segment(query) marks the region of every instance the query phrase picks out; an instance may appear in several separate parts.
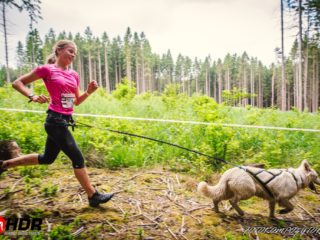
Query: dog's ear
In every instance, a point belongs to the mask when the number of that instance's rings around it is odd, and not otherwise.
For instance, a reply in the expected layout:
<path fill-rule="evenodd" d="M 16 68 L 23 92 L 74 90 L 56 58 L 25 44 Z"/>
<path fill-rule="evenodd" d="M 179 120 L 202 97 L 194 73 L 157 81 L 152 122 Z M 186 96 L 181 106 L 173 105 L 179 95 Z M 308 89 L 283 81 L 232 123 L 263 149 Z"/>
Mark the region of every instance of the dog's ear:
<path fill-rule="evenodd" d="M 311 167 L 307 160 L 303 160 L 301 164 L 301 165 L 306 172 L 310 172 L 311 171 Z"/>

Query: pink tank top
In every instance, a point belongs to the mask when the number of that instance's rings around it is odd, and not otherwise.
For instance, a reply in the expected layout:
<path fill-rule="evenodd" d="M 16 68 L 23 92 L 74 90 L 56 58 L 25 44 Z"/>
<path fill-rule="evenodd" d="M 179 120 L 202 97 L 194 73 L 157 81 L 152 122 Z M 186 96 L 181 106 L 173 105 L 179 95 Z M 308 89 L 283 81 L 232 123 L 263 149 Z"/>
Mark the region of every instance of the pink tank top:
<path fill-rule="evenodd" d="M 75 98 L 75 94 L 79 86 L 79 81 L 78 74 L 74 70 L 70 69 L 64 70 L 58 67 L 53 64 L 49 64 L 40 66 L 34 69 L 34 73 L 38 75 L 41 79 L 42 78 L 49 93 L 51 100 L 49 105 L 49 109 L 56 112 L 68 115 L 71 115 L 73 112 L 73 103 Z"/>

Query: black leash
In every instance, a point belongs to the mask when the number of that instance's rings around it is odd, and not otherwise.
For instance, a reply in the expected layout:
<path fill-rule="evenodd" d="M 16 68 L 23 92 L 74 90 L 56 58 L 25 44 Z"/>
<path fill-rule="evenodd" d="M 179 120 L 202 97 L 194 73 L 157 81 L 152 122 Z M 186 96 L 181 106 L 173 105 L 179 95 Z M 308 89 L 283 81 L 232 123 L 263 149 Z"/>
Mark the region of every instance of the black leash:
<path fill-rule="evenodd" d="M 224 159 L 208 155 L 198 151 L 184 147 L 175 144 L 149 137 L 135 134 L 127 132 L 109 129 L 110 128 L 102 128 L 87 124 L 77 121 L 77 124 L 79 124 L 85 127 L 92 128 L 94 128 L 111 132 L 130 136 L 137 137 L 153 141 L 171 146 L 173 146 L 187 151 L 192 152 L 199 155 L 204 156 L 210 159 L 216 160 L 222 162 L 226 164 L 230 164 L 234 166 L 236 166 L 230 163 L 229 163 L 225 160 Z M 74 128 L 74 127 L 78 125 L 74 124 L 70 124 L 70 126 Z"/>
<path fill-rule="evenodd" d="M 153 141 L 164 144 L 182 149 L 208 158 L 211 159 L 228 164 L 234 167 L 237 167 L 243 170 L 249 174 L 264 190 L 269 196 L 269 197 L 274 199 L 275 198 L 272 192 L 267 186 L 267 185 L 262 182 L 257 176 L 248 169 L 231 163 L 221 158 L 216 157 L 208 155 L 198 151 L 184 147 L 171 143 L 153 138 L 135 134 L 127 132 L 109 129 L 110 128 L 103 128 L 83 123 L 77 121 L 77 125 L 73 119 L 72 120 L 68 125 L 72 127 L 73 131 L 75 126 L 76 128 L 79 123 L 82 126 L 90 128 L 94 128 L 102 130 L 125 135 L 141 138 Z"/>

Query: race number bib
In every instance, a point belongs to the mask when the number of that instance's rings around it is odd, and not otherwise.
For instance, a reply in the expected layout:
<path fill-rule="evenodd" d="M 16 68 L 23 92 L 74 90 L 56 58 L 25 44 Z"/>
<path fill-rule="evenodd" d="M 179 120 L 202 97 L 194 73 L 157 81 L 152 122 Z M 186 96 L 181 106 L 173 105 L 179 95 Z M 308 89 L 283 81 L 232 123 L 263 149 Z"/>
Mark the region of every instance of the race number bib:
<path fill-rule="evenodd" d="M 61 103 L 63 108 L 73 108 L 74 101 L 75 95 L 72 93 L 62 93 L 61 96 Z"/>

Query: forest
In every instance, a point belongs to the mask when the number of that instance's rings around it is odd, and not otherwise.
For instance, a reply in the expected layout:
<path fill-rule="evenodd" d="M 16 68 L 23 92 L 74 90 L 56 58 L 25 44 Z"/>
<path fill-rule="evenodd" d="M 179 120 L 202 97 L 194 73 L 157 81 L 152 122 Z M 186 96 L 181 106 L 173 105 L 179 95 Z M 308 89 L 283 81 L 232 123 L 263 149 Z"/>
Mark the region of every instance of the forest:
<path fill-rule="evenodd" d="M 206 198 L 197 191 L 198 182 L 205 181 L 214 186 L 221 178 L 221 174 L 232 167 L 258 164 L 268 169 L 281 169 L 287 171 L 298 166 L 305 158 L 316 172 L 320 171 L 319 153 L 320 121 L 319 107 L 320 57 L 320 0 L 279 0 L 279 6 L 281 11 L 279 21 L 281 40 L 274 51 L 275 61 L 267 67 L 257 56 L 250 56 L 245 50 L 242 54 L 228 53 L 221 59 L 209 54 L 203 59 L 189 57 L 182 53 L 177 54 L 168 49 L 164 55 L 154 52 L 146 32 L 137 32 L 128 25 L 125 32 L 117 36 L 112 36 L 106 31 L 98 37 L 92 30 L 93 26 L 87 26 L 82 33 L 67 30 L 59 32 L 52 28 L 42 37 L 36 26 L 41 17 L 41 0 L 1 0 L 0 4 L 5 50 L 5 64 L 0 66 L 0 140 L 14 140 L 23 154 L 44 152 L 47 135 L 43 126 L 48 104 L 29 103 L 27 98 L 12 88 L 11 84 L 16 78 L 45 63 L 56 41 L 60 39 L 70 39 L 77 44 L 77 55 L 71 66 L 80 75 L 80 89 L 85 91 L 90 81 L 96 80 L 101 87 L 82 104 L 76 107 L 74 117 L 77 125 L 72 133 L 85 159 L 85 163 L 95 188 L 102 192 L 113 192 L 116 196 L 109 202 L 96 209 L 88 206 L 88 197 L 77 181 L 69 158 L 64 154 L 59 154 L 54 164 L 46 165 L 24 166 L 9 169 L 0 174 L 0 215 L 7 218 L 43 219 L 41 231 L 7 231 L 0 235 L 0 239 L 109 239 L 184 239 L 197 239 L 201 240 L 224 239 L 232 240 L 271 239 L 280 240 L 319 239 L 320 214 L 318 189 L 309 189 L 301 181 L 301 191 L 290 199 L 295 209 L 284 215 L 280 215 L 281 206 L 276 206 L 276 218 L 268 218 L 268 203 L 256 197 L 241 201 L 239 205 L 245 212 L 245 216 L 239 216 L 227 200 L 220 205 L 221 213 L 213 212 L 212 199 Z M 9 9 L 17 9 L 28 14 L 31 26 L 24 42 L 20 40 L 15 48 L 16 65 L 12 67 L 9 63 Z M 43 82 L 37 81 L 29 86 L 35 95 L 48 94 Z M 295 40 L 292 46 L 285 46 L 284 33 L 291 29 L 295 30 Z M 260 226 L 266 229 L 275 232 L 258 232 Z M 146 137 L 118 134 L 120 131 Z M 148 141 L 148 137 L 159 141 Z"/>
<path fill-rule="evenodd" d="M 2 67 L 0 73 L 0 84 L 9 83 L 21 74 L 30 70 L 38 65 L 44 64 L 47 57 L 52 51 L 53 44 L 60 39 L 71 39 L 78 45 L 78 54 L 72 66 L 80 75 L 82 89 L 86 88 L 88 82 L 95 80 L 109 93 L 116 89 L 117 84 L 126 79 L 136 87 L 136 94 L 148 92 L 162 94 L 167 84 L 179 84 L 179 92 L 188 95 L 201 94 L 211 97 L 218 103 L 224 102 L 231 106 L 245 106 L 250 105 L 254 107 L 265 108 L 269 107 L 278 108 L 284 111 L 294 109 L 313 112 L 319 111 L 319 81 L 320 77 L 319 42 L 320 8 L 319 0 L 297 1 L 290 0 L 281 2 L 281 32 L 282 38 L 281 47 L 275 47 L 275 62 L 266 67 L 257 57 L 250 56 L 245 52 L 240 55 L 229 53 L 222 59 L 216 59 L 212 56 L 208 55 L 205 59 L 191 58 L 180 52 L 174 60 L 172 52 L 168 49 L 166 54 L 160 55 L 152 51 L 152 44 L 147 37 L 147 33 L 141 32 L 134 32 L 129 26 L 122 36 L 109 36 L 106 31 L 100 36 L 96 36 L 89 26 L 81 33 L 73 33 L 65 31 L 57 33 L 51 28 L 44 37 L 40 36 L 37 28 L 33 26 L 36 21 L 34 16 L 30 20 L 30 29 L 24 42 L 19 41 L 16 47 L 16 68 L 12 69 L 7 65 Z M 297 28 L 296 39 L 293 46 L 284 46 L 283 33 L 290 28 Z M 284 17 L 287 12 L 296 21 L 284 27 Z M 285 47 L 290 49 L 290 54 L 285 57 L 284 52 Z"/>

